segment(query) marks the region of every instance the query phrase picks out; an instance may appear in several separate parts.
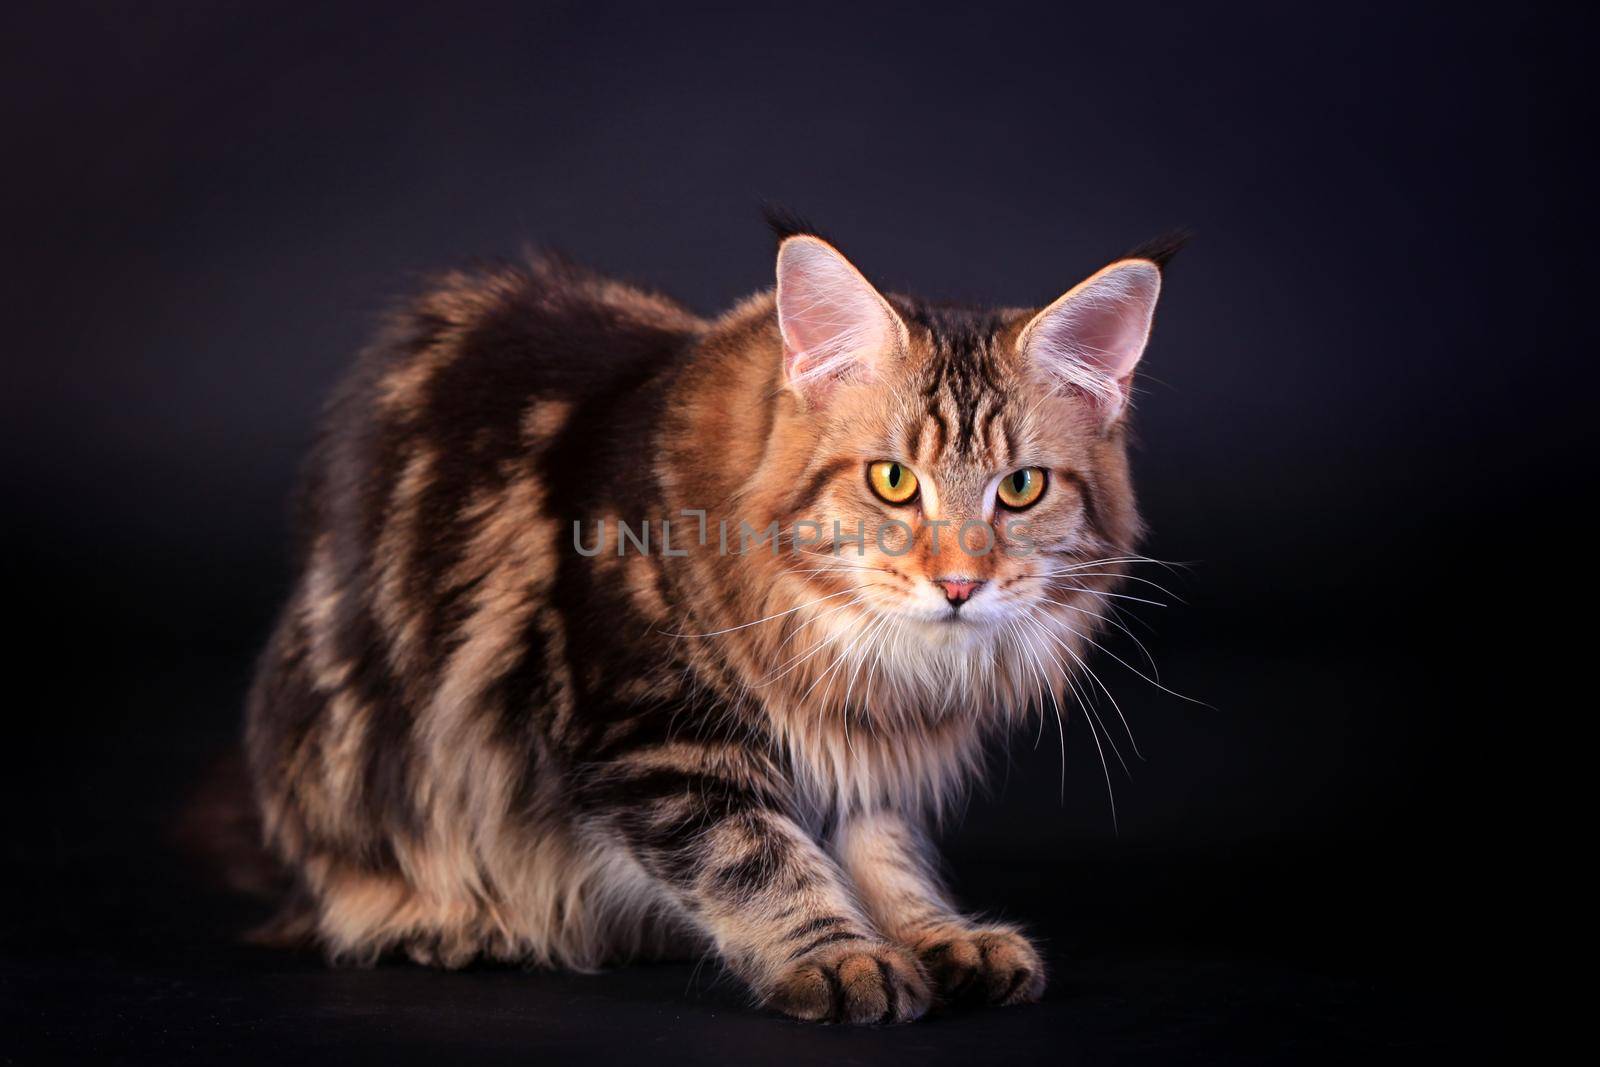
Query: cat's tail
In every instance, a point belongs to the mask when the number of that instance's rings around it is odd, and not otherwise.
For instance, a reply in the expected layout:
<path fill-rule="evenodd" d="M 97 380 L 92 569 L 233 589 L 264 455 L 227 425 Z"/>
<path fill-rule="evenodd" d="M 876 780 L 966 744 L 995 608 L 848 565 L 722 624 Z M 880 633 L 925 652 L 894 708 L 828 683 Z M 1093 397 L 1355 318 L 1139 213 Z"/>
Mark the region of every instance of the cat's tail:
<path fill-rule="evenodd" d="M 250 777 L 243 752 L 235 747 L 209 764 L 181 808 L 172 833 L 173 843 L 206 888 L 281 905 L 275 917 L 245 933 L 247 941 L 283 947 L 304 946 L 313 941 L 313 913 L 285 867 L 272 856 L 264 842 L 259 812 L 253 798 Z"/>

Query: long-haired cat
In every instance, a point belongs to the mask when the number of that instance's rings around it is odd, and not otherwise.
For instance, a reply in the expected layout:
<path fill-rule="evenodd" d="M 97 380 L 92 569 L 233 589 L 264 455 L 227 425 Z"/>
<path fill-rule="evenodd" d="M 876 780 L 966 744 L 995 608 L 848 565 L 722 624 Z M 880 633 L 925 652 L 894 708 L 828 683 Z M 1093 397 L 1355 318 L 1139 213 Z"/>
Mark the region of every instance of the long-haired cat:
<path fill-rule="evenodd" d="M 333 401 L 300 498 L 296 585 L 261 661 L 248 706 L 248 754 L 269 842 L 299 884 L 283 926 L 314 938 L 333 958 L 367 961 L 390 949 L 451 968 L 481 957 L 582 969 L 663 949 L 713 951 L 765 1004 L 803 1019 L 869 1022 L 915 1019 L 940 997 L 1032 1002 L 1046 985 L 1041 955 L 1016 928 L 964 917 L 935 876 L 926 835 L 978 767 L 987 739 L 1066 697 L 1139 533 L 1124 443 L 1129 394 L 1173 244 L 1156 244 L 1104 268 L 1043 309 L 951 307 L 879 291 L 827 241 L 794 227 L 780 233 L 776 286 L 707 321 L 669 299 L 551 259 L 446 276 L 392 317 Z"/>

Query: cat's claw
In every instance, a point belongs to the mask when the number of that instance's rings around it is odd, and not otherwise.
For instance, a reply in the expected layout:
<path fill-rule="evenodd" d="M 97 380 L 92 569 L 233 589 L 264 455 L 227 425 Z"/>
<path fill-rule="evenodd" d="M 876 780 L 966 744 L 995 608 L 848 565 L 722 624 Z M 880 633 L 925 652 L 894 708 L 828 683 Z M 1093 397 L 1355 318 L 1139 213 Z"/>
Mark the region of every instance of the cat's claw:
<path fill-rule="evenodd" d="M 768 1005 L 799 1020 L 864 1024 L 908 1022 L 925 1014 L 932 1000 L 932 987 L 923 969 L 912 955 L 887 943 L 855 942 L 832 945 L 799 961 L 777 980 L 767 998 Z"/>
<path fill-rule="evenodd" d="M 1008 927 L 994 926 L 943 931 L 926 935 L 918 940 L 915 951 L 944 999 L 950 1001 L 978 999 L 997 1004 L 1035 1003 L 1042 996 L 1046 983 L 1043 961 L 1035 947 L 1018 932 Z"/>

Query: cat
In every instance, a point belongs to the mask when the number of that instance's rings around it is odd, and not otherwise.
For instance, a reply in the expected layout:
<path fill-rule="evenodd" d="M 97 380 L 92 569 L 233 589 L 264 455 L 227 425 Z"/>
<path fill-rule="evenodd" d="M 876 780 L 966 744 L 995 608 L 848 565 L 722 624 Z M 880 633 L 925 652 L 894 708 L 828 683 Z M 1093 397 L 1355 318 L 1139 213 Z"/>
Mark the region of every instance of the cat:
<path fill-rule="evenodd" d="M 972 309 L 882 292 L 812 228 L 778 221 L 777 285 L 708 320 L 668 298 L 545 255 L 445 275 L 390 317 L 332 401 L 297 498 L 296 583 L 259 663 L 247 705 L 246 748 L 267 842 L 297 883 L 277 930 L 313 939 L 336 961 L 369 962 L 389 951 L 450 968 L 481 958 L 585 970 L 636 957 L 713 951 L 764 1005 L 803 1020 L 903 1022 L 957 997 L 1007 1004 L 1038 1000 L 1047 982 L 1042 956 L 1017 927 L 963 916 L 937 878 L 928 835 L 981 766 L 986 740 L 1065 699 L 1140 534 L 1126 451 L 1129 393 L 1175 240 L 1156 242 L 1102 269 L 1043 309 Z"/>

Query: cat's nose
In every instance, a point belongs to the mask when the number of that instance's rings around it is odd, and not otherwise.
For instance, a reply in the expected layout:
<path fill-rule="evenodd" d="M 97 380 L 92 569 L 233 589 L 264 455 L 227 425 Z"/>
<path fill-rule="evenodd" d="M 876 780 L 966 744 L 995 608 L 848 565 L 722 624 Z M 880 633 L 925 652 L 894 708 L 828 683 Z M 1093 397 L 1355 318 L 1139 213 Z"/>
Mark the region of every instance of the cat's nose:
<path fill-rule="evenodd" d="M 940 588 L 949 604 L 957 610 L 970 599 L 975 592 L 985 583 L 981 580 L 962 578 L 947 578 L 934 578 L 933 583 Z"/>

